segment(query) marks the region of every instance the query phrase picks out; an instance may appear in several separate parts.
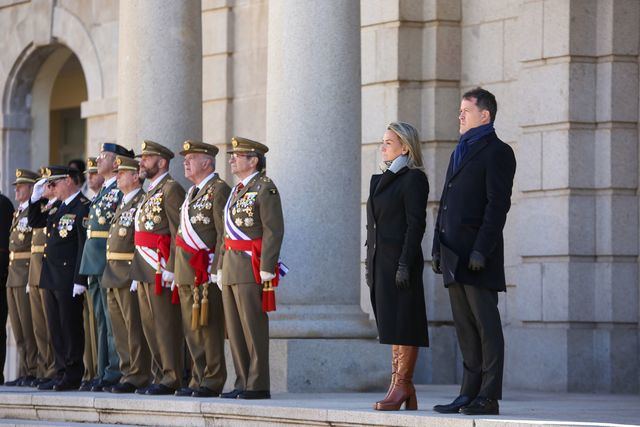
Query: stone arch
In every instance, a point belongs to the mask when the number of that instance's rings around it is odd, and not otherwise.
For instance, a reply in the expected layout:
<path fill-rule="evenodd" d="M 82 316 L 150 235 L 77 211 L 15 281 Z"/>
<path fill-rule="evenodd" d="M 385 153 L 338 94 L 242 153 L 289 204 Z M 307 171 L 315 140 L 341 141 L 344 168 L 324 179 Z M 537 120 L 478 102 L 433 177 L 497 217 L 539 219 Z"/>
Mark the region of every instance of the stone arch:
<path fill-rule="evenodd" d="M 53 43 L 42 46 L 37 45 L 30 40 L 17 56 L 9 73 L 2 94 L 2 126 L 3 133 L 0 149 L 0 187 L 6 193 L 10 188 L 10 171 L 17 167 L 32 167 L 31 162 L 32 116 L 32 95 L 36 78 L 45 63 L 62 50 L 69 50 L 77 57 L 81 65 L 87 86 L 88 101 L 103 99 L 104 86 L 102 68 L 96 47 L 88 31 L 78 17 L 61 7 L 55 7 L 53 11 L 51 33 Z"/>

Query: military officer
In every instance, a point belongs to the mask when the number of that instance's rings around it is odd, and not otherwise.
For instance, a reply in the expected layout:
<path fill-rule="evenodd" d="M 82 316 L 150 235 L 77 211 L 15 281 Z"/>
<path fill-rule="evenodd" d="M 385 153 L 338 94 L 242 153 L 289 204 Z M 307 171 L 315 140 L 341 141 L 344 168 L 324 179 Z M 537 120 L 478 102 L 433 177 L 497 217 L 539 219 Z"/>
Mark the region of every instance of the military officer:
<path fill-rule="evenodd" d="M 90 202 L 80 191 L 79 171 L 66 167 L 48 167 L 47 175 L 54 194 L 61 202 L 55 214 L 42 213 L 40 202 L 44 189 L 39 185 L 35 186 L 29 207 L 29 223 L 38 226 L 47 225 L 47 237 L 39 286 L 46 290 L 45 297 L 47 320 L 54 348 L 57 376 L 52 380 L 37 387 L 40 389 L 61 391 L 78 389 L 84 371 L 83 362 L 84 333 L 83 328 L 83 300 L 87 285 L 87 276 L 80 274 L 80 260 L 82 256 L 86 235 Z"/>
<path fill-rule="evenodd" d="M 118 382 L 121 376 L 119 368 L 120 361 L 115 346 L 112 327 L 108 311 L 106 289 L 100 285 L 101 279 L 106 263 L 106 242 L 110 223 L 117 207 L 120 202 L 122 195 L 116 184 L 116 154 L 133 158 L 133 152 L 115 143 L 102 143 L 101 152 L 97 159 L 97 172 L 104 177 L 104 182 L 100 190 L 91 203 L 87 233 L 87 237 L 81 262 L 80 273 L 89 277 L 89 293 L 92 300 L 96 324 L 98 359 L 97 377 L 91 387 L 91 391 L 101 391 L 105 388 L 109 388 Z"/>
<path fill-rule="evenodd" d="M 284 224 L 280 196 L 274 183 L 265 174 L 265 153 L 269 150 L 264 144 L 236 136 L 232 141 L 230 164 L 232 173 L 240 180 L 228 200 L 224 210 L 225 231 L 222 255 L 219 266 L 218 279 L 221 284 L 226 325 L 237 378 L 234 390 L 220 396 L 227 398 L 258 399 L 270 399 L 269 356 L 269 329 L 267 312 L 275 309 L 274 288 L 278 281 L 280 264 L 278 259 L 284 232 Z"/>
<path fill-rule="evenodd" d="M 179 229 L 176 239 L 175 274 L 175 282 L 179 289 L 182 316 L 183 330 L 189 351 L 193 360 L 192 380 L 189 386 L 177 391 L 177 395 L 187 395 L 197 397 L 217 397 L 221 392 L 226 379 L 226 368 L 224 356 L 224 323 L 221 290 L 213 284 L 217 282 L 217 263 L 215 257 L 220 251 L 224 231 L 223 218 L 224 206 L 230 193 L 230 186 L 215 173 L 215 158 L 219 148 L 209 144 L 192 140 L 184 142 L 181 153 L 184 157 L 185 176 L 194 184 L 188 191 L 181 208 Z"/>
<path fill-rule="evenodd" d="M 15 200 L 19 204 L 18 209 L 14 214 L 11 229 L 9 246 L 10 256 L 7 284 L 7 297 L 10 320 L 19 355 L 19 379 L 4 384 L 9 386 L 14 385 L 29 386 L 36 379 L 37 371 L 37 347 L 33 329 L 27 282 L 28 280 L 31 249 L 32 228 L 28 224 L 28 211 L 29 201 L 35 180 L 39 177 L 37 173 L 24 169 L 16 169 L 15 192 Z"/>
<path fill-rule="evenodd" d="M 159 371 L 154 379 L 154 383 L 146 389 L 140 389 L 136 392 L 152 395 L 160 395 L 173 394 L 181 385 L 181 375 L 183 367 L 183 335 L 179 326 L 181 322 L 180 311 L 177 289 L 173 293 L 175 247 L 174 243 L 180 220 L 180 206 L 184 200 L 185 190 L 168 174 L 169 164 L 174 155 L 169 149 L 153 141 L 143 141 L 140 164 L 140 173 L 150 181 L 147 193 L 141 200 L 134 220 L 135 226 L 135 251 L 132 265 L 131 278 L 137 282 L 137 290 L 144 333 L 155 364 L 159 365 Z"/>
<path fill-rule="evenodd" d="M 91 292 L 86 292 L 83 304 L 83 314 L 85 341 L 84 346 L 83 360 L 85 369 L 79 391 L 90 391 L 92 387 L 96 382 L 98 365 L 97 351 L 96 323 L 94 314 L 93 303 L 91 296 Z M 89 157 L 87 160 L 87 166 L 85 171 L 86 177 L 85 183 L 81 190 L 84 195 L 91 200 L 94 199 L 99 192 L 104 182 L 104 177 L 97 172 L 97 157 Z"/>
<path fill-rule="evenodd" d="M 102 286 L 107 289 L 107 299 L 110 317 L 113 327 L 116 349 L 120 358 L 120 369 L 122 376 L 119 383 L 112 386 L 109 391 L 116 393 L 133 393 L 137 389 L 147 387 L 150 380 L 151 361 L 148 346 L 144 339 L 136 290 L 137 285 L 132 286 L 131 273 L 131 266 L 134 255 L 134 219 L 138 204 L 144 195 L 139 174 L 139 165 L 137 160 L 119 155 L 116 160 L 117 166 L 117 186 L 124 195 L 112 218 L 107 243 L 107 263 L 102 278 Z"/>
<path fill-rule="evenodd" d="M 28 281 L 29 296 L 34 334 L 38 353 L 37 358 L 37 380 L 32 382 L 32 386 L 37 386 L 54 378 L 56 374 L 54 352 L 47 324 L 44 296 L 45 290 L 39 288 L 39 284 L 46 239 L 46 232 L 45 227 L 32 227 L 31 250 Z M 39 203 L 41 211 L 49 215 L 56 213 L 59 203 L 53 194 L 52 189 L 45 181 L 45 168 L 41 168 L 39 178 L 44 190 L 43 197 Z"/>

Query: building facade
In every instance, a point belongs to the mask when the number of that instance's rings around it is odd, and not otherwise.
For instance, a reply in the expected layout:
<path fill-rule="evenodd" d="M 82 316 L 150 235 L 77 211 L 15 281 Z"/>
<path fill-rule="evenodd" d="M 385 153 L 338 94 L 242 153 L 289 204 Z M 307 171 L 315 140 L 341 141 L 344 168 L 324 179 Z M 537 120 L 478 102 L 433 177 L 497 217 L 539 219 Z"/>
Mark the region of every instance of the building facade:
<path fill-rule="evenodd" d="M 415 124 L 420 131 L 431 191 L 423 250 L 430 259 L 432 227 L 449 157 L 457 141 L 457 114 L 461 93 L 479 85 L 495 93 L 499 106 L 495 125 L 499 136 L 513 147 L 518 163 L 511 210 L 505 231 L 508 291 L 499 297 L 506 342 L 505 386 L 523 389 L 638 393 L 640 384 L 638 248 L 639 244 L 638 155 L 640 4 L 637 0 L 174 0 L 0 0 L 0 90 L 1 96 L 0 189 L 10 196 L 13 171 L 18 167 L 34 168 L 96 153 L 101 142 L 114 141 L 137 150 L 142 139 L 152 139 L 177 149 L 185 139 L 199 139 L 218 145 L 223 153 L 233 134 L 263 141 L 269 146 L 268 171 L 282 191 L 287 231 L 282 257 L 292 270 L 278 291 L 278 310 L 271 319 L 273 390 L 316 391 L 365 390 L 382 386 L 388 377 L 388 349 L 376 343 L 364 277 L 364 211 L 370 174 L 377 173 L 378 145 L 388 121 L 401 120 Z M 454 383 L 460 381 L 461 369 L 447 292 L 426 261 L 424 278 L 432 347 L 421 354 L 418 378 L 422 383 Z M 219 155 L 218 170 L 231 183 L 226 157 Z M 179 160 L 172 165 L 173 176 L 182 176 Z"/>

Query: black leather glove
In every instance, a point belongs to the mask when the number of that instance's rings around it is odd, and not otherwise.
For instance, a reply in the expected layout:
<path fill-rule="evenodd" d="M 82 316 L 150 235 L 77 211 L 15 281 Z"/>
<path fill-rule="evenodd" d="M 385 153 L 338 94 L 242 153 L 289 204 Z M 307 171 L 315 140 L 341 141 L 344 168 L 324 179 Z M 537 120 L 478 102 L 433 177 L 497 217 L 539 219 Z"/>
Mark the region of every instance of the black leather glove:
<path fill-rule="evenodd" d="M 395 278 L 397 287 L 403 289 L 408 289 L 410 286 L 410 278 L 409 269 L 407 265 L 403 264 L 399 264 L 398 267 Z"/>
<path fill-rule="evenodd" d="M 432 270 L 437 274 L 442 274 L 441 265 L 441 261 L 440 254 L 433 254 L 432 257 Z"/>
<path fill-rule="evenodd" d="M 473 271 L 479 271 L 484 269 L 485 267 L 485 257 L 479 252 L 474 250 L 470 255 L 469 260 L 468 268 Z"/>

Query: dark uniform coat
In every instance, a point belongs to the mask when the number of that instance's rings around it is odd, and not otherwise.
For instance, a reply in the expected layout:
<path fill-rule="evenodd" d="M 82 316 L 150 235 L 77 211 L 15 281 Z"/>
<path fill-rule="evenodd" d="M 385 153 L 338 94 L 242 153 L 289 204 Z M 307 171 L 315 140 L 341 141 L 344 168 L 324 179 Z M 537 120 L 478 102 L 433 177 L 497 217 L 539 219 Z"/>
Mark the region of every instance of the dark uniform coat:
<path fill-rule="evenodd" d="M 367 283 L 370 288 L 371 301 L 378 328 L 380 342 L 384 344 L 419 346 L 428 346 L 427 321 L 422 278 L 424 261 L 421 245 L 426 225 L 426 207 L 429 190 L 429 185 L 425 173 L 420 170 L 404 167 L 396 173 L 388 170 L 382 174 L 372 176 L 367 204 Z M 399 263 L 408 265 L 410 273 L 410 288 L 401 290 L 396 286 L 395 277 Z"/>
<path fill-rule="evenodd" d="M 498 291 L 505 291 L 503 229 L 510 206 L 510 200 L 516 165 L 515 157 L 512 148 L 501 141 L 494 132 L 472 144 L 457 170 L 453 170 L 453 161 L 450 161 L 442 194 L 434 234 L 432 254 L 440 254 L 445 286 L 455 282 Z M 468 269 L 469 256 L 473 250 L 480 252 L 486 258 L 486 268 L 480 271 L 472 271 Z"/>

